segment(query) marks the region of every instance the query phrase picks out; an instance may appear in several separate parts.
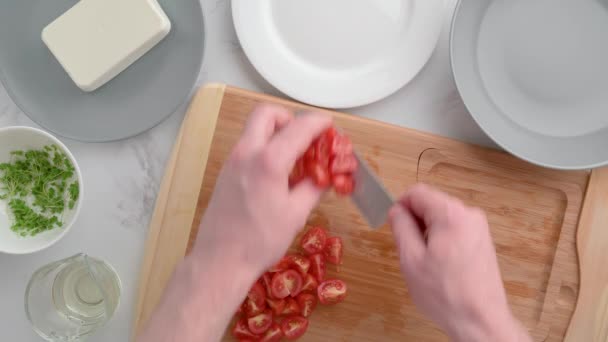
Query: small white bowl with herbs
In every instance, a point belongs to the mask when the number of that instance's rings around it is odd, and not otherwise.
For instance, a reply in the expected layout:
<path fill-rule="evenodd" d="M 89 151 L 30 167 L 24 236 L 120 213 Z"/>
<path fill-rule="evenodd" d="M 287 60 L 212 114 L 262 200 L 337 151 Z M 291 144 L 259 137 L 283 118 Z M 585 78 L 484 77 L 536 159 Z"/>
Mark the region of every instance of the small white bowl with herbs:
<path fill-rule="evenodd" d="M 12 254 L 25 254 L 39 251 L 52 245 L 67 233 L 78 215 L 82 200 L 82 176 L 76 161 L 64 144 L 48 133 L 31 127 L 0 127 L 0 252 Z"/>

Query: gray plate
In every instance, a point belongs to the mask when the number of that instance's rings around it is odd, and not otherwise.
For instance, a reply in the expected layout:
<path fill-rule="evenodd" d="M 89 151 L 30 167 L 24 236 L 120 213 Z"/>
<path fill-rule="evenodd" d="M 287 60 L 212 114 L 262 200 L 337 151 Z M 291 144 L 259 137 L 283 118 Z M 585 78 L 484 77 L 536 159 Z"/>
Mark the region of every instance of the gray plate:
<path fill-rule="evenodd" d="M 45 128 L 62 136 L 78 140 L 96 142 L 117 140 L 133 136 L 153 127 L 171 114 L 187 97 L 196 81 L 202 62 L 204 39 L 204 27 L 202 11 L 199 0 L 159 0 L 160 4 L 172 22 L 172 29 L 168 36 L 150 51 L 115 78 L 94 92 L 88 93 L 81 91 L 72 81 L 41 40 L 40 33 L 45 26 L 77 2 L 73 0 L 20 0 L 16 1 L 0 1 L 0 77 L 11 97 L 30 118 Z"/>
<path fill-rule="evenodd" d="M 470 113 L 485 132 L 506 150 L 530 162 L 549 167 L 565 169 L 578 169 L 591 168 L 608 164 L 608 0 L 461 0 L 452 24 L 451 45 L 452 66 L 458 89 Z"/>

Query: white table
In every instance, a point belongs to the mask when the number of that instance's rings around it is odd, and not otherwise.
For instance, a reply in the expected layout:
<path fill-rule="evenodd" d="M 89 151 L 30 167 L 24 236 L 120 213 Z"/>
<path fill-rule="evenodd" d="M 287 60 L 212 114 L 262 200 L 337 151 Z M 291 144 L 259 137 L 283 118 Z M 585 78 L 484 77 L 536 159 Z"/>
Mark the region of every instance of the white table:
<path fill-rule="evenodd" d="M 147 233 L 147 226 L 153 210 L 156 196 L 168 156 L 186 108 L 186 104 L 162 124 L 148 132 L 124 141 L 102 144 L 91 144 L 62 139 L 74 154 L 82 170 L 84 178 L 84 205 L 80 216 L 71 232 L 62 240 L 47 250 L 32 255 L 18 256 L 0 254 L 0 277 L 2 284 L 0 294 L 0 341 L 40 341 L 25 318 L 23 298 L 25 288 L 31 274 L 42 265 L 82 251 L 105 260 L 115 267 L 122 281 L 123 290 L 119 309 L 110 323 L 90 339 L 90 341 L 127 341 L 130 334 L 140 264 Z M 494 146 L 469 116 L 455 88 L 449 61 L 449 28 L 453 5 L 446 13 L 445 26 L 436 50 L 428 64 L 411 83 L 393 95 L 375 104 L 346 110 L 351 113 L 479 144 Z M 206 20 L 207 38 L 203 67 L 197 83 L 220 82 L 270 94 L 281 95 L 278 91 L 261 78 L 243 54 L 233 28 L 229 0 L 201 0 Z M 9 98 L 4 88 L 0 84 L 0 126 L 21 125 L 35 126 Z"/>

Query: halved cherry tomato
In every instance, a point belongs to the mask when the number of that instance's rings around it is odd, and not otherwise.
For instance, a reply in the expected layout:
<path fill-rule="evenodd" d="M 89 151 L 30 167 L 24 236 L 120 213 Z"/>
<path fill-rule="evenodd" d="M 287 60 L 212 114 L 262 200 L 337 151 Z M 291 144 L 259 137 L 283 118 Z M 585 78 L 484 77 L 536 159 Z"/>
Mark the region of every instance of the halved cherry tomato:
<path fill-rule="evenodd" d="M 341 134 L 334 137 L 330 152 L 333 155 L 349 155 L 353 153 L 353 146 L 350 138 Z"/>
<path fill-rule="evenodd" d="M 303 276 L 307 274 L 310 267 L 310 260 L 306 257 L 300 254 L 291 254 L 285 257 L 290 261 L 290 265 L 295 269 Z"/>
<path fill-rule="evenodd" d="M 319 284 L 317 280 L 314 275 L 308 274 L 304 277 L 302 288 L 300 293 L 309 292 L 316 293 L 318 285 Z"/>
<path fill-rule="evenodd" d="M 286 316 L 296 314 L 300 314 L 301 310 L 301 309 L 297 301 L 293 298 L 290 298 L 286 299 L 286 304 L 284 309 L 282 313 L 280 314 Z"/>
<path fill-rule="evenodd" d="M 327 233 L 323 228 L 319 227 L 313 227 L 304 234 L 301 240 L 300 244 L 305 253 L 309 255 L 319 253 L 324 250 L 327 238 Z"/>
<path fill-rule="evenodd" d="M 334 157 L 330 165 L 330 172 L 332 175 L 346 173 L 353 173 L 357 170 L 358 166 L 357 160 L 353 154 L 346 155 L 338 155 Z"/>
<path fill-rule="evenodd" d="M 267 298 L 267 301 L 268 305 L 272 310 L 274 314 L 275 315 L 281 315 L 285 307 L 286 303 L 285 299 L 275 299 Z"/>
<path fill-rule="evenodd" d="M 248 321 L 247 321 L 249 329 L 252 333 L 257 335 L 261 334 L 265 332 L 269 329 L 272 324 L 273 320 L 273 315 L 271 310 L 264 310 L 264 312 L 252 317 L 248 318 Z"/>
<path fill-rule="evenodd" d="M 281 323 L 281 329 L 283 333 L 285 338 L 289 340 L 293 340 L 297 339 L 303 335 L 306 331 L 309 323 L 307 319 L 303 317 L 299 316 L 294 316 L 284 319 Z"/>
<path fill-rule="evenodd" d="M 273 273 L 284 271 L 288 269 L 291 265 L 291 260 L 285 256 L 276 264 L 269 269 L 268 272 Z"/>
<path fill-rule="evenodd" d="M 308 175 L 311 177 L 316 186 L 320 188 L 325 188 L 329 187 L 331 183 L 331 179 L 328 168 L 323 166 L 317 162 L 310 162 L 306 167 Z"/>
<path fill-rule="evenodd" d="M 334 264 L 341 264 L 343 253 L 343 248 L 342 239 L 339 237 L 329 237 L 327 240 L 324 252 L 325 258 L 327 262 Z"/>
<path fill-rule="evenodd" d="M 326 271 L 326 267 L 323 254 L 318 253 L 320 254 L 315 254 L 311 256 L 310 255 L 311 264 L 311 268 L 310 273 L 316 278 L 319 283 L 324 281 Z"/>
<path fill-rule="evenodd" d="M 279 342 L 282 338 L 283 337 L 283 333 L 279 325 L 275 323 L 272 324 L 272 325 L 261 338 L 259 341 L 262 342 Z"/>
<path fill-rule="evenodd" d="M 271 290 L 271 286 L 272 274 L 268 272 L 265 272 L 261 278 L 261 282 L 264 286 L 266 293 L 266 298 L 272 298 Z"/>
<path fill-rule="evenodd" d="M 301 309 L 301 313 L 303 317 L 308 317 L 311 315 L 317 304 L 317 298 L 315 295 L 308 293 L 301 293 L 301 294 L 297 296 L 297 301 Z"/>
<path fill-rule="evenodd" d="M 276 298 L 284 298 L 291 294 L 293 296 L 297 295 L 300 291 L 302 287 L 302 278 L 300 274 L 296 271 L 292 270 L 288 270 L 283 272 L 277 273 L 274 275 L 271 283 L 271 287 L 272 295 Z"/>
<path fill-rule="evenodd" d="M 264 288 L 262 284 L 258 281 L 254 283 L 254 284 L 250 290 L 247 295 L 247 298 L 252 301 L 257 305 L 255 306 L 263 306 L 266 298 L 266 293 Z"/>
<path fill-rule="evenodd" d="M 321 304 L 327 305 L 331 305 L 336 304 L 344 300 L 346 296 L 347 288 L 346 284 L 340 280 L 328 280 L 321 283 L 318 288 L 318 297 Z"/>
<path fill-rule="evenodd" d="M 338 175 L 333 175 L 332 179 L 332 183 L 334 190 L 337 194 L 346 196 L 351 194 L 354 190 L 354 185 L 355 187 L 353 176 L 349 174 L 336 174 Z"/>
<path fill-rule="evenodd" d="M 251 317 L 260 314 L 266 307 L 266 302 L 264 301 L 263 303 L 259 304 L 251 299 L 247 298 L 244 303 L 243 308 L 244 312 L 247 317 Z"/>
<path fill-rule="evenodd" d="M 232 331 L 233 336 L 237 338 L 238 339 L 251 339 L 256 340 L 260 337 L 250 331 L 248 327 L 247 320 L 244 318 L 237 321 Z"/>

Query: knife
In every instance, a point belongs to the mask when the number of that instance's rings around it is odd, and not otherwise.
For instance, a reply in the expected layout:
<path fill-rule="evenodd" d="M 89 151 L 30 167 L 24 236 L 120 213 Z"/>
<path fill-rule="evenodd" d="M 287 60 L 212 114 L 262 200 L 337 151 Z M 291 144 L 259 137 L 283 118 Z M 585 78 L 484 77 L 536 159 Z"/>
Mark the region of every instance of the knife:
<path fill-rule="evenodd" d="M 373 229 L 377 229 L 386 223 L 389 211 L 395 202 L 392 197 L 385 188 L 381 182 L 363 159 L 355 152 L 355 156 L 359 164 L 356 172 L 354 173 L 355 187 L 351 197 L 353 201 Z"/>

